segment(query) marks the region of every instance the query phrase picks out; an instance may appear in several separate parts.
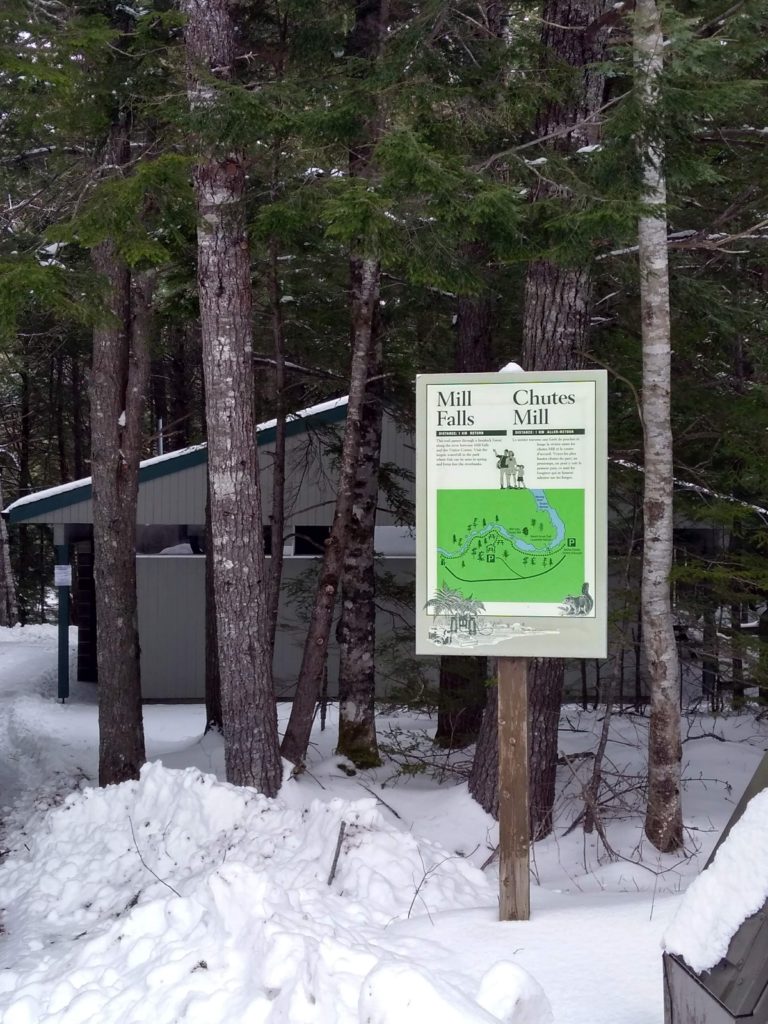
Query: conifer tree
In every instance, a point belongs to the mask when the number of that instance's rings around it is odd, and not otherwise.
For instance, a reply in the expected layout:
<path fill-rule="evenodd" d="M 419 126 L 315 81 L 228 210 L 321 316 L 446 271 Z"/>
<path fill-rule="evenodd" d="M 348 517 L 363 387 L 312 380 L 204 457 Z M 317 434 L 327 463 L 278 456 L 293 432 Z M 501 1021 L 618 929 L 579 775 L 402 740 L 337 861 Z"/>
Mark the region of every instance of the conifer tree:
<path fill-rule="evenodd" d="M 582 147 L 595 144 L 600 135 L 595 116 L 603 100 L 603 75 L 599 67 L 605 49 L 605 33 L 596 27 L 607 8 L 606 0 L 588 0 L 578 3 L 550 0 L 542 10 L 541 46 L 549 96 L 536 117 L 535 137 L 541 139 L 540 150 L 554 159 L 566 159 Z M 566 370 L 581 367 L 588 347 L 592 288 L 591 269 L 584 255 L 566 251 L 561 257 L 537 258 L 528 265 L 524 289 L 521 364 L 525 370 Z M 530 809 L 532 838 L 543 838 L 552 830 L 558 731 L 564 676 L 562 659 L 534 659 L 529 667 L 530 769 Z M 498 808 L 497 782 L 496 717 L 497 692 L 490 690 L 470 783 L 470 791 L 488 811 Z M 538 175 L 531 201 L 544 206 L 555 203 L 560 217 L 569 195 L 567 187 L 560 186 L 544 172 Z M 554 234 L 543 241 L 556 250 L 558 240 Z M 545 213 L 539 223 L 546 225 Z"/>
<path fill-rule="evenodd" d="M 330 534 L 326 542 L 321 571 L 304 648 L 297 688 L 281 749 L 284 757 L 296 764 L 303 764 L 309 741 L 315 704 L 319 695 L 339 583 L 343 572 L 347 538 L 353 513 L 358 474 L 362 471 L 370 482 L 376 479 L 381 427 L 369 421 L 366 436 L 368 446 L 365 455 L 374 460 L 370 467 L 363 467 L 363 425 L 369 367 L 376 365 L 374 336 L 380 291 L 381 267 L 379 255 L 370 251 L 371 240 L 359 235 L 351 239 L 350 280 L 351 355 L 349 389 L 336 504 Z M 349 57 L 374 63 L 384 41 L 389 6 L 386 0 L 357 0 L 355 21 L 346 47 Z M 363 208 L 370 167 L 371 151 L 380 131 L 380 112 L 374 108 L 350 154 L 350 194 L 353 204 Z M 356 743 L 369 747 L 369 756 L 376 758 L 371 695 L 356 699 L 347 690 L 348 725 L 345 747 L 352 748 L 350 732 L 357 735 Z M 364 627 L 366 636 L 372 637 L 375 610 L 371 594 L 362 595 L 369 621 Z M 375 519 L 375 503 L 368 498 L 365 526 L 372 535 Z M 369 570 L 356 579 L 356 586 L 369 588 L 371 577 Z M 345 640 L 349 657 L 349 624 L 347 620 Z M 369 681 L 373 678 L 372 658 L 366 675 Z M 369 414 L 379 420 L 381 411 L 375 407 Z M 362 481 L 363 489 L 370 489 L 366 481 Z M 366 546 L 371 551 L 372 536 Z M 347 675 L 346 686 L 352 685 Z"/>
<path fill-rule="evenodd" d="M 198 211 L 198 282 L 205 382 L 213 573 L 222 717 L 227 778 L 237 784 L 250 785 L 269 796 L 277 794 L 281 781 L 267 616 L 267 585 L 262 535 L 262 515 L 253 391 L 250 263 L 244 203 L 246 185 L 244 155 L 232 140 L 203 144 L 194 179 Z M 227 1 L 187 0 L 185 34 L 188 64 L 188 95 L 192 113 L 202 121 L 217 114 L 219 98 L 217 84 L 235 79 L 235 30 Z"/>

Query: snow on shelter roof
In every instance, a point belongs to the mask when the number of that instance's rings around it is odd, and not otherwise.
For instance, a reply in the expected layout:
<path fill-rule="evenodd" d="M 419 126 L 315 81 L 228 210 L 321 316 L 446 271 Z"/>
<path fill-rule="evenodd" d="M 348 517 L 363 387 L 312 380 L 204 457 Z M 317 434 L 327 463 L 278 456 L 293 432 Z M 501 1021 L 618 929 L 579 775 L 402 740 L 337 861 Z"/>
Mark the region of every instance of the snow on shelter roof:
<path fill-rule="evenodd" d="M 35 492 L 17 499 L 6 507 L 2 513 L 12 523 L 25 521 L 41 514 L 89 500 L 92 495 L 92 478 L 88 477 Z M 144 460 L 139 464 L 139 484 L 202 464 L 207 461 L 207 445 L 203 443 Z M 288 436 L 293 436 L 307 429 L 307 420 L 328 424 L 340 422 L 345 418 L 348 396 L 342 396 L 290 414 L 287 419 L 286 432 Z M 258 442 L 260 446 L 274 442 L 277 420 L 271 419 L 257 425 Z"/>

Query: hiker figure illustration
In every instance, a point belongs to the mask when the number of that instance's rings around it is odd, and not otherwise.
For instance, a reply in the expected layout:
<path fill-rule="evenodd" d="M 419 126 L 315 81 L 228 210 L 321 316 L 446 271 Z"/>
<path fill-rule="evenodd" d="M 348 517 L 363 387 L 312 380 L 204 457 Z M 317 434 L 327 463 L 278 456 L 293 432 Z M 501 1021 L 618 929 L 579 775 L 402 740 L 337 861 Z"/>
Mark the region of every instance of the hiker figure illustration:
<path fill-rule="evenodd" d="M 516 487 L 521 488 L 525 487 L 524 480 L 524 465 L 520 463 L 516 463 Z"/>
<path fill-rule="evenodd" d="M 511 488 L 514 486 L 515 475 L 517 463 L 512 452 L 506 448 L 502 454 L 493 451 L 497 459 L 497 467 L 499 470 L 499 475 L 500 489 Z"/>

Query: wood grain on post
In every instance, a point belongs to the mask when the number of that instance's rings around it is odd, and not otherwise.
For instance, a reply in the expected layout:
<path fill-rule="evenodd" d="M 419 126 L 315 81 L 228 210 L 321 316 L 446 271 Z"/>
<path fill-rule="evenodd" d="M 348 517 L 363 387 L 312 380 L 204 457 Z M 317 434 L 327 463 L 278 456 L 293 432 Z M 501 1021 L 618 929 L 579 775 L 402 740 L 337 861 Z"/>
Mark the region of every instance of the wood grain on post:
<path fill-rule="evenodd" d="M 502 657 L 498 661 L 498 730 L 499 752 L 499 852 L 500 920 L 528 920 L 530 916 L 529 847 L 527 659 Z"/>

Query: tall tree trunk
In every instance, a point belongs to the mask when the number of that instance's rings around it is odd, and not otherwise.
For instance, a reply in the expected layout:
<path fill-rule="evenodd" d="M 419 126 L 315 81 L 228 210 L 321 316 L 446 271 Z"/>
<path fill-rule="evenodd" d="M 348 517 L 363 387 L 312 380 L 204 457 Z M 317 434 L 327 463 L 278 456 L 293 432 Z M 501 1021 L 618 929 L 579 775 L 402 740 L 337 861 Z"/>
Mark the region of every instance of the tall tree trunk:
<path fill-rule="evenodd" d="M 10 556 L 9 538 L 4 517 L 0 516 L 0 626 L 8 627 L 16 625 L 18 616 L 16 590 Z M 0 470 L 0 510 L 4 509 L 3 483 L 2 470 Z"/>
<path fill-rule="evenodd" d="M 275 640 L 277 629 L 284 558 L 286 455 L 285 346 L 285 328 L 282 307 L 282 292 L 278 271 L 278 249 L 276 239 L 271 239 L 269 245 L 268 295 L 269 299 L 275 363 L 275 442 L 272 469 L 271 549 L 269 607 L 268 612 L 270 649 L 274 652 Z"/>
<path fill-rule="evenodd" d="M 745 685 L 742 630 L 742 605 L 734 602 L 731 606 L 731 655 L 732 677 L 732 690 L 731 705 L 734 710 L 741 710 L 745 703 Z"/>
<path fill-rule="evenodd" d="M 20 394 L 19 487 L 19 496 L 23 496 L 31 492 L 31 469 L 30 462 L 32 427 L 31 383 L 30 379 L 29 342 L 25 339 L 20 339 L 20 363 L 19 376 L 21 388 Z M 20 582 L 19 599 L 19 617 L 22 625 L 26 625 L 30 614 L 29 600 L 25 584 L 27 580 L 33 578 L 32 535 L 32 527 L 27 524 L 19 524 L 18 577 Z"/>
<path fill-rule="evenodd" d="M 71 353 L 70 372 L 72 411 L 73 445 L 73 470 L 75 479 L 81 479 L 84 474 L 84 467 L 83 444 L 85 433 L 83 411 L 82 404 L 84 400 L 82 376 L 79 353 L 75 350 Z"/>
<path fill-rule="evenodd" d="M 171 326 L 168 332 L 168 401 L 170 421 L 168 425 L 172 438 L 171 447 L 175 449 L 184 448 L 189 444 L 192 408 L 188 378 L 191 367 L 187 365 L 188 354 L 186 340 L 187 326 Z"/>
<path fill-rule="evenodd" d="M 354 485 L 352 510 L 348 525 L 342 584 L 342 603 L 338 634 L 340 643 L 339 687 L 339 727 L 338 752 L 346 756 L 358 767 L 369 767 L 380 764 L 375 723 L 375 621 L 376 617 L 375 526 L 378 498 L 383 412 L 381 379 L 368 385 L 361 423 L 360 462 Z M 381 378 L 381 340 L 377 337 L 373 343 L 369 368 L 369 378 Z M 379 317 L 375 316 L 374 331 L 379 334 Z"/>
<path fill-rule="evenodd" d="M 348 404 L 334 518 L 324 555 L 320 578 L 305 645 L 297 689 L 282 746 L 283 756 L 297 765 L 303 763 L 308 746 L 315 706 L 320 690 L 327 659 L 327 650 L 339 583 L 344 567 L 345 547 L 354 506 L 358 473 L 368 471 L 361 461 L 362 424 L 369 364 L 373 348 L 374 324 L 379 302 L 381 272 L 379 260 L 353 251 L 350 261 L 350 302 L 352 350 Z M 356 0 L 354 23 L 347 41 L 346 52 L 348 56 L 373 62 L 377 59 L 384 39 L 388 18 L 388 0 Z M 349 176 L 366 178 L 370 175 L 372 149 L 381 131 L 381 115 L 377 109 L 364 127 L 363 138 L 349 154 Z"/>
<path fill-rule="evenodd" d="M 111 239 L 94 246 L 91 257 L 95 271 L 107 282 L 107 310 L 110 318 L 95 328 L 93 336 L 93 360 L 90 385 L 94 537 L 94 566 L 97 625 L 97 660 L 99 684 L 99 781 L 102 786 L 137 778 L 145 757 L 142 713 L 136 595 L 136 515 L 143 407 L 148 371 L 149 304 L 152 296 L 149 275 L 138 275 L 133 282 Z M 129 135 L 125 122 L 113 127 L 104 163 L 115 168 L 127 164 L 129 156 Z"/>
<path fill-rule="evenodd" d="M 497 688 L 486 686 L 489 662 L 484 657 L 440 657 L 439 687 L 440 697 L 435 742 L 444 747 L 463 746 L 477 740 L 470 787 L 473 796 L 491 813 L 498 816 Z M 485 290 L 476 295 L 460 296 L 457 303 L 455 369 L 459 373 L 488 372 L 497 367 L 492 366 L 493 296 Z M 498 0 L 485 0 L 478 7 L 483 16 L 490 36 L 507 41 L 509 7 Z M 474 264 L 481 277 L 489 258 L 488 247 L 479 241 L 463 245 L 463 256 Z"/>
<path fill-rule="evenodd" d="M 55 357 L 55 383 L 56 381 L 54 400 L 59 469 L 59 478 L 62 483 L 69 480 L 64 409 L 64 359 L 63 354 L 60 350 Z"/>
<path fill-rule="evenodd" d="M 468 784 L 470 795 L 482 806 L 485 811 L 498 819 L 499 811 L 499 790 L 498 786 L 499 764 L 498 733 L 498 685 L 491 685 L 488 689 L 485 707 L 477 742 Z M 496 678 L 495 659 L 493 673 Z"/>
<path fill-rule="evenodd" d="M 588 269 L 564 267 L 545 261 L 536 261 L 529 268 L 526 278 L 524 314 L 522 364 L 526 370 L 565 370 L 578 368 L 582 363 L 582 353 L 588 345 L 590 318 L 591 277 Z M 551 832 L 555 793 L 559 720 L 564 678 L 564 663 L 561 658 L 532 659 L 528 672 L 530 733 L 529 746 L 529 803 L 532 839 L 542 839 Z"/>
<path fill-rule="evenodd" d="M 156 454 L 162 454 L 165 450 L 165 434 L 169 425 L 166 368 L 166 361 L 163 354 L 157 353 L 152 359 L 150 365 L 149 391 L 151 414 L 151 435 L 156 437 Z"/>
<path fill-rule="evenodd" d="M 599 127 L 588 120 L 601 106 L 605 79 L 598 66 L 606 48 L 604 32 L 587 31 L 609 7 L 608 0 L 547 0 L 542 11 L 542 43 L 546 56 L 545 73 L 558 75 L 564 68 L 572 79 L 562 91 L 562 98 L 550 102 L 540 113 L 536 124 L 537 135 L 544 137 L 574 125 L 580 126 L 547 142 L 547 147 L 566 154 L 597 140 Z M 563 266 L 548 260 L 537 260 L 529 264 L 525 284 L 521 363 L 525 370 L 565 370 L 580 367 L 588 343 L 592 289 L 590 268 L 583 266 Z M 561 659 L 532 659 L 528 671 L 529 699 L 529 768 L 531 837 L 537 840 L 551 833 L 555 791 L 558 729 L 564 670 Z M 498 807 L 495 776 L 474 764 L 469 789 L 487 811 Z M 487 707 L 477 751 L 485 751 L 494 740 L 491 730 L 497 709 Z M 552 197 L 553 186 L 540 179 L 533 201 Z M 496 698 L 495 687 L 488 694 L 489 703 Z"/>
<path fill-rule="evenodd" d="M 216 154 L 211 147 L 202 155 L 193 175 L 198 215 L 198 279 L 204 371 L 217 640 L 227 780 L 236 784 L 250 785 L 273 797 L 282 783 L 267 623 L 267 589 L 262 529 L 262 507 L 254 413 L 250 263 L 245 204 L 246 179 L 243 154 L 232 149 Z M 189 103 L 196 113 L 215 107 L 217 96 L 201 75 L 231 79 L 235 62 L 234 29 L 227 0 L 185 0 Z"/>
<path fill-rule="evenodd" d="M 205 692 L 206 714 L 206 732 L 210 730 L 222 731 L 222 719 L 221 686 L 216 621 L 216 607 L 213 560 L 213 532 L 211 526 L 210 495 L 210 481 L 207 485 L 205 543 Z"/>
<path fill-rule="evenodd" d="M 284 757 L 295 764 L 302 764 L 308 747 L 315 706 L 319 695 L 327 656 L 327 648 L 343 565 L 348 526 L 353 507 L 356 477 L 360 460 L 361 426 L 371 342 L 373 314 L 379 298 L 380 267 L 376 259 L 366 258 L 359 261 L 359 271 L 352 279 L 352 310 L 353 344 L 349 394 L 334 518 L 326 545 L 317 591 L 308 629 L 296 691 L 281 750 Z"/>
<path fill-rule="evenodd" d="M 644 540 L 641 594 L 644 649 L 648 668 L 651 707 L 649 737 L 648 799 L 644 831 L 653 845 L 662 852 L 673 852 L 683 846 L 681 784 L 680 688 L 678 655 L 673 623 L 669 577 L 673 558 L 673 452 L 671 424 L 671 343 L 664 150 L 656 132 L 647 127 L 640 140 L 644 203 L 651 209 L 639 218 L 638 231 L 643 364 L 642 410 L 644 435 Z M 656 0 L 636 0 L 634 40 L 638 96 L 648 126 L 652 123 L 658 103 L 658 82 L 663 70 L 664 41 Z"/>
<path fill-rule="evenodd" d="M 439 703 L 435 740 L 438 745 L 445 747 L 462 747 L 474 742 L 478 737 L 486 704 L 490 696 L 486 693 L 487 659 L 478 657 L 448 656 L 440 658 Z M 476 295 L 459 297 L 457 307 L 455 368 L 460 373 L 487 372 L 492 370 L 492 341 L 493 301 L 490 293 L 486 291 Z M 488 260 L 488 253 L 484 245 L 475 243 L 464 246 L 464 255 L 478 265 Z"/>

